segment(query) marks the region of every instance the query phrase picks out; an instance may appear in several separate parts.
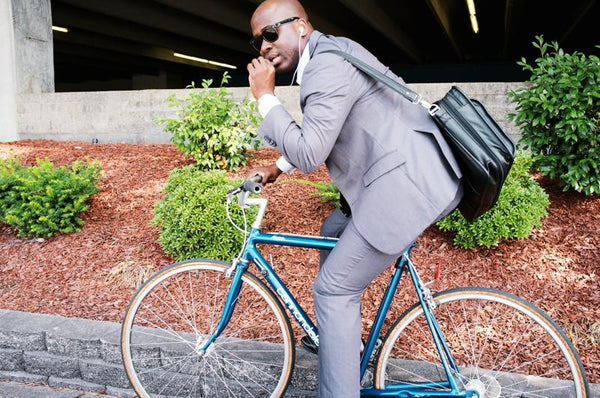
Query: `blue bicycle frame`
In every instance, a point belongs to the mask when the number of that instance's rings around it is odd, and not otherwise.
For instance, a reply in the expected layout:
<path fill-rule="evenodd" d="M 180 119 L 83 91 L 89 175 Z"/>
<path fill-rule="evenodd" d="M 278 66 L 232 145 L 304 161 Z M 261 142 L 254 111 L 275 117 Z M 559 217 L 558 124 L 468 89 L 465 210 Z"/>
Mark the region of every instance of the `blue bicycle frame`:
<path fill-rule="evenodd" d="M 368 337 L 361 359 L 361 380 L 364 375 L 374 350 L 386 316 L 402 275 L 406 270 L 410 275 L 428 323 L 448 381 L 443 383 L 419 383 L 387 386 L 383 391 L 372 386 L 362 388 L 360 396 L 371 397 L 472 397 L 478 395 L 473 391 L 459 390 L 454 375 L 459 372 L 458 367 L 454 361 L 435 318 L 428 304 L 428 289 L 424 288 L 409 256 L 414 244 L 397 260 L 394 271 Z M 281 233 L 264 233 L 253 227 L 250 233 L 239 262 L 234 265 L 235 271 L 222 316 L 216 331 L 199 350 L 204 352 L 225 328 L 234 311 L 236 302 L 241 286 L 242 276 L 251 262 L 255 263 L 267 282 L 312 341 L 319 346 L 318 329 L 278 276 L 271 265 L 266 261 L 255 245 L 260 244 L 268 244 L 317 249 L 333 249 L 338 239 Z M 449 389 L 445 391 L 433 391 L 441 386 Z"/>

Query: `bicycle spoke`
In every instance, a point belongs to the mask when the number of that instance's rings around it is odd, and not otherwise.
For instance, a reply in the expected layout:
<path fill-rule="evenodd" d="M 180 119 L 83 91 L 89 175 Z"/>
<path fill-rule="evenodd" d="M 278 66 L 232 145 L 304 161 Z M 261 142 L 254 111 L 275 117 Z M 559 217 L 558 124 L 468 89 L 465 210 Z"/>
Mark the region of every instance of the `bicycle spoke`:
<path fill-rule="evenodd" d="M 183 338 L 179 333 L 172 329 L 172 328 L 168 323 L 155 313 L 151 310 L 149 310 L 155 317 L 167 327 L 167 331 L 174 336 L 179 338 L 179 340 L 186 342 L 189 344 L 186 339 Z M 158 328 L 158 326 L 148 320 L 149 324 L 150 322 L 152 326 L 154 326 Z M 190 346 L 191 348 L 195 348 L 191 345 Z M 162 329 L 160 330 L 164 330 L 166 329 Z"/>
<path fill-rule="evenodd" d="M 155 292 L 151 293 L 159 300 L 170 310 L 172 314 L 176 314 L 183 322 L 188 324 L 192 329 L 193 331 L 193 325 L 189 322 L 190 321 L 181 315 L 182 310 L 178 310 L 178 311 L 175 310 L 168 304 L 157 294 Z M 173 301 L 174 299 L 167 288 L 168 287 L 163 287 L 163 291 L 165 289 Z"/>

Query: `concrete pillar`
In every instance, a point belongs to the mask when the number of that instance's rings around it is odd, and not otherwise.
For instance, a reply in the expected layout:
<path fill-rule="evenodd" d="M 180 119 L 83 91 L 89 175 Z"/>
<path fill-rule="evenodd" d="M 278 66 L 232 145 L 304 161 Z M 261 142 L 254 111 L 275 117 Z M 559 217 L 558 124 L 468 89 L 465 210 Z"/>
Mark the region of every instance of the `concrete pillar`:
<path fill-rule="evenodd" d="M 17 140 L 16 109 L 16 89 L 15 87 L 16 75 L 14 67 L 14 46 L 13 25 L 11 0 L 0 0 L 0 141 L 12 141 Z"/>
<path fill-rule="evenodd" d="M 50 0 L 12 0 L 12 10 L 14 22 L 15 62 L 17 76 L 16 85 L 16 95 L 23 93 L 33 93 L 54 92 L 53 42 L 51 12 Z"/>
<path fill-rule="evenodd" d="M 18 139 L 17 112 L 17 99 L 19 94 L 54 92 L 53 44 L 50 0 L 0 0 L 0 141 L 13 141 Z"/>

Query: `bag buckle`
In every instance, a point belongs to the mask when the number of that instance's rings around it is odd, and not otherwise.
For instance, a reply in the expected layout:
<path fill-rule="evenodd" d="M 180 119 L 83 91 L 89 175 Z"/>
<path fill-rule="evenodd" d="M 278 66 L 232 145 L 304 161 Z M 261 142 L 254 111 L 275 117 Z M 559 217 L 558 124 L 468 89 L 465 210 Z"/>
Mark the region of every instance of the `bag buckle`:
<path fill-rule="evenodd" d="M 429 107 L 428 111 L 431 116 L 435 116 L 435 115 L 440 109 L 440 107 L 436 104 L 434 104 Z"/>
<path fill-rule="evenodd" d="M 415 103 L 420 105 L 426 109 L 431 116 L 434 116 L 436 112 L 440 109 L 438 105 L 436 104 L 432 104 L 424 100 L 419 96 L 419 98 L 417 102 L 415 102 Z"/>

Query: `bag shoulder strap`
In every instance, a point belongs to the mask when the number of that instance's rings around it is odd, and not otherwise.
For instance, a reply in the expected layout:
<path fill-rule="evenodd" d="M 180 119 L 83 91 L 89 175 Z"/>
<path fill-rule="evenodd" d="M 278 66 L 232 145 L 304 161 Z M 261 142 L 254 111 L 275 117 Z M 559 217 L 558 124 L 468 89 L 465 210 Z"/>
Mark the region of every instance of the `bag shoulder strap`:
<path fill-rule="evenodd" d="M 419 104 L 429 110 L 432 105 L 423 100 L 420 94 L 419 94 L 402 84 L 377 70 L 372 66 L 350 54 L 339 50 L 329 49 L 322 52 L 326 52 L 333 53 L 344 58 L 352 64 L 358 69 L 362 71 L 376 80 L 384 84 L 400 94 L 412 103 Z"/>

